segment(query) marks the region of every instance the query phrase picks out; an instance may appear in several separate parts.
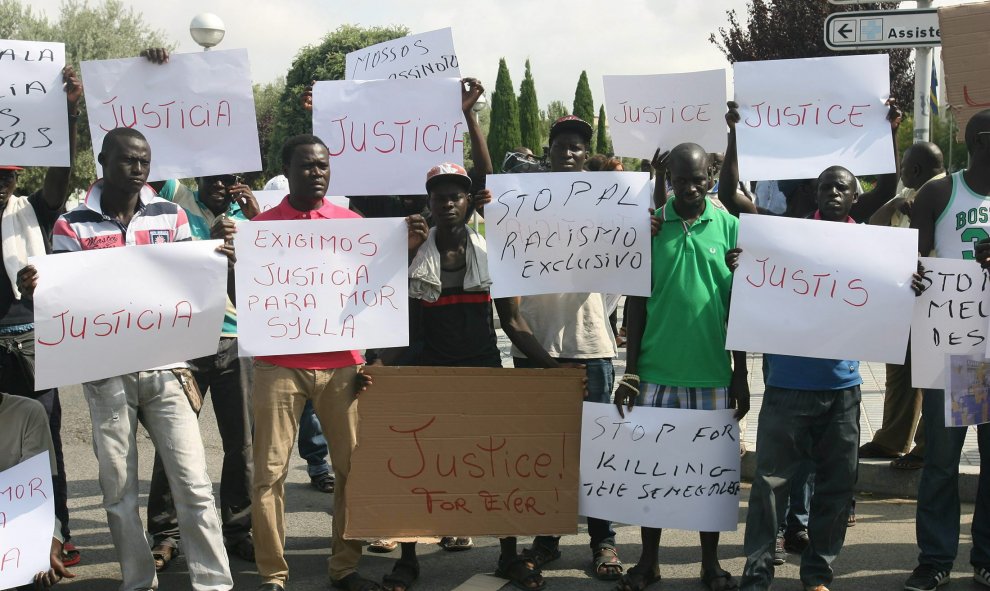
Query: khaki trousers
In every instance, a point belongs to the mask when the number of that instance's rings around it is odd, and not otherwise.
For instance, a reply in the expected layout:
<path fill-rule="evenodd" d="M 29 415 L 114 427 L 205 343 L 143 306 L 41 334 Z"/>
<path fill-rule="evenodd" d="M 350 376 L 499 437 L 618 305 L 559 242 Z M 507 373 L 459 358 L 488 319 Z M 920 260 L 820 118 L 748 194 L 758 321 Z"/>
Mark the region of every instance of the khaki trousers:
<path fill-rule="evenodd" d="M 284 485 L 299 419 L 306 401 L 311 400 L 327 439 L 336 480 L 334 499 L 329 575 L 332 580 L 338 580 L 356 571 L 361 552 L 361 542 L 357 540 L 344 540 L 345 514 L 344 494 L 350 467 L 351 454 L 357 442 L 357 423 L 356 384 L 358 365 L 329 370 L 311 370 L 287 368 L 255 361 L 253 404 L 254 410 L 254 477 L 252 489 L 252 519 L 257 569 L 264 582 L 286 586 L 288 567 L 284 556 L 285 538 L 285 496 Z"/>
<path fill-rule="evenodd" d="M 910 351 L 908 351 L 906 363 L 902 365 L 886 364 L 886 383 L 882 424 L 881 429 L 875 432 L 873 442 L 889 450 L 900 453 L 910 452 L 912 437 L 914 440 L 916 453 L 920 456 L 924 457 L 924 429 L 921 421 L 922 391 L 911 387 L 911 372 Z"/>

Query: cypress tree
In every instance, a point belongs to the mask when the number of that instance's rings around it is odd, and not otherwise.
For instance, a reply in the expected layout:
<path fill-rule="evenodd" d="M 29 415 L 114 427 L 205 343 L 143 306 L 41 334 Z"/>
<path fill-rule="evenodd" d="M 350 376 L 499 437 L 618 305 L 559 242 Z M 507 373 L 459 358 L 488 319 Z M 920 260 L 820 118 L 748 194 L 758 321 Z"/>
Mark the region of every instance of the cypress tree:
<path fill-rule="evenodd" d="M 607 122 L 604 104 L 601 104 L 599 111 L 597 125 L 596 145 L 597 153 L 613 156 L 613 147 L 607 129 Z"/>
<path fill-rule="evenodd" d="M 593 125 L 594 119 L 594 103 L 586 71 L 582 71 L 576 88 L 573 109 L 574 115 Z M 592 145 L 588 147 L 590 151 L 594 152 L 593 135 L 592 140 Z"/>
<path fill-rule="evenodd" d="M 534 154 L 540 155 L 543 144 L 542 126 L 534 81 L 531 72 L 530 62 L 528 58 L 525 63 L 525 75 L 520 87 L 519 102 L 519 120 L 521 135 L 521 143 L 532 150 Z"/>
<path fill-rule="evenodd" d="M 491 101 L 491 123 L 487 143 L 493 162 L 498 167 L 501 163 L 505 153 L 514 149 L 522 143 L 519 116 L 519 108 L 505 59 L 501 57 L 495 87 Z"/>

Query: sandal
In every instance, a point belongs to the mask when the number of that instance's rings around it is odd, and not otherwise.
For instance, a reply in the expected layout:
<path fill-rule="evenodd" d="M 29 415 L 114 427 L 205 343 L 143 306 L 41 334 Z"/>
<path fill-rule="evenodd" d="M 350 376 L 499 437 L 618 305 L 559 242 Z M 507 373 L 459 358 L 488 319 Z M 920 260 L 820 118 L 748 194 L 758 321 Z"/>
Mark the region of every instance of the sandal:
<path fill-rule="evenodd" d="M 629 570 L 626 574 L 622 575 L 615 591 L 642 591 L 651 585 L 662 580 L 659 571 L 659 567 L 655 567 L 648 572 L 644 572 L 646 569 L 640 569 L 638 564 Z"/>
<path fill-rule="evenodd" d="M 420 572 L 418 561 L 408 561 L 400 559 L 395 564 L 390 574 L 384 575 L 382 587 L 387 591 L 395 591 L 399 589 L 406 591 L 411 588 L 413 583 L 418 579 Z"/>
<path fill-rule="evenodd" d="M 79 564 L 81 561 L 81 554 L 77 548 L 71 542 L 67 541 L 63 544 L 61 554 L 61 561 L 64 566 L 69 567 Z"/>
<path fill-rule="evenodd" d="M 858 457 L 862 459 L 892 459 L 899 458 L 900 454 L 890 450 L 874 442 L 871 441 L 859 447 Z"/>
<path fill-rule="evenodd" d="M 533 546 L 522 551 L 521 555 L 532 562 L 537 569 L 543 568 L 543 566 L 560 558 L 561 554 L 559 547 L 555 548 L 550 548 L 543 544 L 539 544 L 534 541 Z"/>
<path fill-rule="evenodd" d="M 348 591 L 383 591 L 382 587 L 377 582 L 362 578 L 356 571 L 338 580 L 331 580 L 331 584 L 334 588 L 341 589 Z"/>
<path fill-rule="evenodd" d="M 619 560 L 616 548 L 609 546 L 600 546 L 594 553 L 592 562 L 592 566 L 594 575 L 598 580 L 609 581 L 620 579 L 623 573 L 623 563 Z"/>
<path fill-rule="evenodd" d="M 892 461 L 890 464 L 890 468 L 901 470 L 917 470 L 923 468 L 924 464 L 924 458 L 916 455 L 912 452 Z"/>
<path fill-rule="evenodd" d="M 720 568 L 716 571 L 708 571 L 702 570 L 701 575 L 701 582 L 711 591 L 731 591 L 739 588 L 738 584 L 729 572 Z"/>
<path fill-rule="evenodd" d="M 463 537 L 443 536 L 438 544 L 438 545 L 446 551 L 455 552 L 468 550 L 473 547 L 473 542 L 471 537 Z"/>
<path fill-rule="evenodd" d="M 494 573 L 496 577 L 508 579 L 513 587 L 522 591 L 541 591 L 546 587 L 546 583 L 538 566 L 534 564 L 533 560 L 523 555 L 517 555 L 506 561 L 499 560 L 498 566 Z"/>
<path fill-rule="evenodd" d="M 378 553 L 389 553 L 395 550 L 398 546 L 398 542 L 390 539 L 378 539 L 370 543 L 368 548 L 369 552 Z"/>
<path fill-rule="evenodd" d="M 160 543 L 152 548 L 152 553 L 154 560 L 156 572 L 161 572 L 165 570 L 173 559 L 179 554 L 178 548 Z"/>
<path fill-rule="evenodd" d="M 329 494 L 334 492 L 335 484 L 335 479 L 333 473 L 326 473 L 318 476 L 311 477 L 311 486 L 318 491 Z"/>

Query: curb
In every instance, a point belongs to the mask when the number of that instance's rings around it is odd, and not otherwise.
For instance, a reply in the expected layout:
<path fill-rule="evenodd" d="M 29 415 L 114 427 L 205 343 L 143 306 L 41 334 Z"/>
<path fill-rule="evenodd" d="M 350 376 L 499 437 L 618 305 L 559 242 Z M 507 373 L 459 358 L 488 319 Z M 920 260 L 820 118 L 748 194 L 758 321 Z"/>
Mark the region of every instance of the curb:
<path fill-rule="evenodd" d="M 922 470 L 899 470 L 889 467 L 890 460 L 872 460 L 860 459 L 859 464 L 858 480 L 855 488 L 856 492 L 885 496 L 916 499 Z M 975 503 L 980 468 L 976 466 L 959 466 L 959 491 L 961 503 Z M 747 451 L 742 460 L 742 473 L 744 480 L 751 482 L 755 471 L 755 451 Z"/>

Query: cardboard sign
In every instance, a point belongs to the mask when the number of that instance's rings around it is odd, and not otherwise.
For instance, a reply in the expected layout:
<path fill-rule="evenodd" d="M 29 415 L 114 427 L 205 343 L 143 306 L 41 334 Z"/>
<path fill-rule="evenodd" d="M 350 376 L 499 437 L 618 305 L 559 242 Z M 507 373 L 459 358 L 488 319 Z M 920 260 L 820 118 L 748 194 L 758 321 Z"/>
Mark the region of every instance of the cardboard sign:
<path fill-rule="evenodd" d="M 584 172 L 580 173 L 538 173 L 488 175 L 487 186 L 493 193 L 493 201 L 485 210 L 489 268 L 493 282 L 491 291 L 493 298 L 554 293 L 606 292 L 642 296 L 650 295 L 650 190 L 649 174 L 625 172 Z"/>
<path fill-rule="evenodd" d="M 830 359 L 846 359 L 904 364 L 910 322 L 915 296 L 911 288 L 912 277 L 917 268 L 917 230 L 769 216 L 743 215 L 740 222 L 737 246 L 743 250 L 733 280 L 726 349 Z M 882 257 L 863 255 L 884 252 Z"/>
<path fill-rule="evenodd" d="M 239 351 L 241 356 L 278 355 L 404 346 L 408 344 L 407 228 L 403 218 L 270 221 L 241 223 L 235 236 Z"/>
<path fill-rule="evenodd" d="M 609 129 L 616 154 L 651 160 L 658 148 L 668 150 L 683 142 L 697 143 L 710 152 L 723 152 L 726 146 L 727 132 L 724 116 L 727 98 L 725 69 L 675 74 L 615 76 L 603 76 L 603 80 Z"/>
<path fill-rule="evenodd" d="M 638 407 L 622 418 L 614 405 L 584 402 L 581 441 L 581 482 L 579 511 L 581 515 L 648 527 L 703 531 L 736 531 L 738 520 L 740 477 L 739 429 L 732 410 L 715 411 Z"/>
<path fill-rule="evenodd" d="M 969 356 L 963 355 L 946 355 L 946 380 L 944 401 L 945 407 L 944 424 L 949 427 L 962 427 L 990 423 L 990 361 L 984 359 L 982 354 Z"/>
<path fill-rule="evenodd" d="M 735 96 L 740 108 L 741 121 L 736 125 L 740 174 L 745 178 L 770 179 L 817 178 L 822 171 L 833 165 L 845 166 L 855 175 L 894 173 L 896 167 L 886 101 L 889 96 L 889 60 L 886 54 L 744 62 L 734 64 Z"/>
<path fill-rule="evenodd" d="M 437 77 L 446 78 L 461 78 L 458 61 L 455 53 L 451 28 L 446 28 L 415 35 L 411 35 L 371 46 L 346 54 L 345 59 L 345 80 L 414 79 Z"/>
<path fill-rule="evenodd" d="M 260 211 L 264 212 L 275 207 L 281 203 L 288 193 L 288 190 L 275 189 L 277 190 L 255 190 L 253 193 L 259 205 Z M 350 205 L 348 197 L 339 196 L 326 196 L 325 198 L 333 204 L 347 209 Z"/>
<path fill-rule="evenodd" d="M 942 389 L 946 387 L 946 356 L 983 355 L 987 350 L 987 315 L 990 311 L 990 276 L 976 261 L 923 257 L 920 261 L 925 269 L 922 276 L 927 289 L 915 300 L 911 328 L 911 357 L 912 385 L 916 388 Z"/>
<path fill-rule="evenodd" d="M 329 147 L 331 162 L 330 192 L 339 195 L 425 195 L 426 172 L 443 161 L 462 164 L 465 124 L 461 104 L 460 80 L 452 78 L 420 80 L 389 80 L 316 82 L 313 97 L 313 130 Z"/>
<path fill-rule="evenodd" d="M 346 489 L 347 501 L 346 538 L 370 539 L 434 535 L 475 536 L 504 536 L 576 533 L 579 441 L 584 372 L 580 370 L 540 370 L 420 367 L 367 367 L 375 383 L 361 395 L 358 405 L 360 428 Z"/>
<path fill-rule="evenodd" d="M 941 57 L 945 71 L 945 82 L 948 101 L 956 120 L 957 130 L 957 141 L 964 142 L 966 125 L 973 115 L 990 107 L 990 63 L 986 58 L 990 48 L 990 1 L 939 7 L 938 12 L 942 43 Z"/>
<path fill-rule="evenodd" d="M 49 457 L 49 451 L 45 451 L 0 473 L 0 590 L 32 584 L 36 573 L 48 571 L 50 567 L 50 555 L 55 522 L 54 495 L 52 484 L 52 463 Z"/>
<path fill-rule="evenodd" d="M 85 62 L 81 64 L 94 153 L 97 158 L 106 132 L 118 127 L 131 127 L 141 132 L 148 140 L 152 153 L 150 181 L 255 171 L 262 168 L 249 62 L 246 49 L 170 55 L 169 63 L 156 65 L 144 58 L 138 58 Z M 97 162 L 98 176 L 102 176 L 102 169 Z"/>
<path fill-rule="evenodd" d="M 39 281 L 34 295 L 36 363 L 36 386 L 39 390 L 115 376 L 214 354 L 220 336 L 226 301 L 227 258 L 215 252 L 221 241 L 210 240 L 73 252 L 32 258 L 28 261 L 38 269 Z"/>
<path fill-rule="evenodd" d="M 65 94 L 63 90 L 62 70 L 65 65 L 64 44 L 28 41 L 0 40 L 0 120 L 0 164 L 22 166 L 50 166 L 67 167 L 70 163 L 68 125 Z"/>

